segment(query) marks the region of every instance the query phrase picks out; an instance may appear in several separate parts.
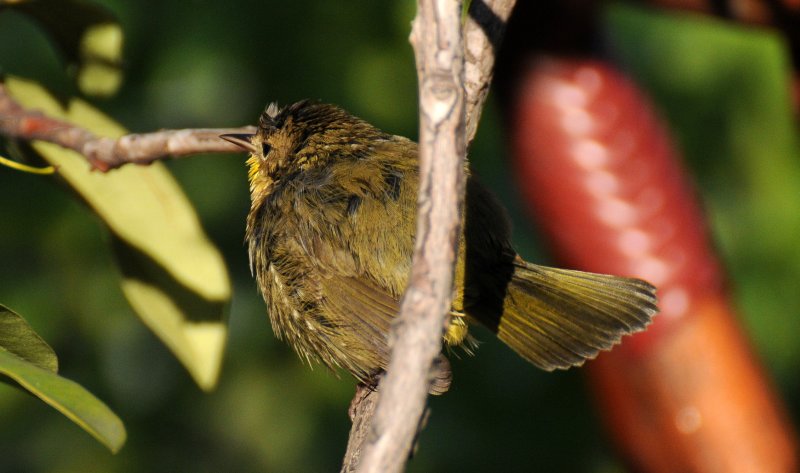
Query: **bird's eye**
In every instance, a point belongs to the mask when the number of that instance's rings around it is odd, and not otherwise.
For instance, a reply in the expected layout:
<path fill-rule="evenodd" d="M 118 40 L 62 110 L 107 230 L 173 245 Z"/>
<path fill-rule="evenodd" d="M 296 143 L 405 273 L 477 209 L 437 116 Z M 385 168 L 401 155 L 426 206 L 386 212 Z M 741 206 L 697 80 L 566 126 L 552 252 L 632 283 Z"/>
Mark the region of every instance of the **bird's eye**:
<path fill-rule="evenodd" d="M 266 142 L 262 142 L 262 156 L 266 156 L 270 151 L 271 150 L 271 146 L 270 144 Z"/>

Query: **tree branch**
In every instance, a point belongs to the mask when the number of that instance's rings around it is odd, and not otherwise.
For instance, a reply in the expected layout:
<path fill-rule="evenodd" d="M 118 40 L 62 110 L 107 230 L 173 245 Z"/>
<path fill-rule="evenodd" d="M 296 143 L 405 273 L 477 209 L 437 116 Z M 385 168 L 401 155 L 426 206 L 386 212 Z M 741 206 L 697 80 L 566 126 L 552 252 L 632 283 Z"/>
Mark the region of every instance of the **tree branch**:
<path fill-rule="evenodd" d="M 426 396 L 431 385 L 433 362 L 440 352 L 452 297 L 453 269 L 456 260 L 464 184 L 463 162 L 466 150 L 463 76 L 464 70 L 460 18 L 460 3 L 449 0 L 420 0 L 410 39 L 416 55 L 420 93 L 420 193 L 418 199 L 417 235 L 409 284 L 402 299 L 400 314 L 394 322 L 389 340 L 392 351 L 386 375 L 379 384 L 380 394 L 358 469 L 359 472 L 401 472 L 411 450 L 425 407 Z"/>
<path fill-rule="evenodd" d="M 462 45 L 457 33 L 460 28 L 453 16 L 461 12 L 452 4 L 448 12 L 431 7 L 434 2 L 421 0 L 411 37 L 417 59 L 420 88 L 420 166 L 421 178 L 417 238 L 411 279 L 391 339 L 393 350 L 389 371 L 377 390 L 364 395 L 358 390 L 351 405 L 352 428 L 342 472 L 359 471 L 366 472 L 401 471 L 407 460 L 422 419 L 431 376 L 431 363 L 440 350 L 452 289 L 452 270 L 457 250 L 461 202 L 463 195 L 463 160 L 466 144 L 474 138 L 491 80 L 497 51 L 515 0 L 475 0 L 471 2 Z M 465 56 L 465 73 L 461 73 L 462 50 Z M 445 19 L 450 32 L 444 33 L 438 28 L 445 28 Z M 461 103 L 462 84 L 466 101 Z M 446 145 L 439 144 L 439 139 L 445 140 Z"/>
<path fill-rule="evenodd" d="M 466 94 L 467 143 L 471 143 L 476 134 L 483 107 L 490 88 L 496 58 L 505 30 L 506 25 L 517 0 L 473 0 L 470 4 L 467 21 L 464 26 L 465 58 L 465 81 L 464 86 Z"/>
<path fill-rule="evenodd" d="M 98 136 L 82 127 L 47 116 L 38 111 L 25 109 L 10 96 L 5 86 L 0 82 L 0 134 L 8 137 L 26 140 L 39 140 L 53 143 L 78 152 L 85 157 L 92 167 L 104 172 L 117 168 L 127 163 L 148 164 L 161 159 L 183 157 L 202 153 L 221 152 L 241 152 L 238 147 L 219 138 L 219 135 L 229 133 L 254 133 L 255 127 L 224 129 L 200 129 L 166 130 L 143 134 L 129 134 L 116 139 Z"/>
<path fill-rule="evenodd" d="M 348 441 L 348 447 L 344 459 L 341 473 L 351 473 L 355 471 L 359 464 L 364 443 L 367 439 L 367 435 L 380 395 L 379 391 L 363 384 L 358 384 L 349 411 L 349 415 L 353 424 L 350 433 Z"/>

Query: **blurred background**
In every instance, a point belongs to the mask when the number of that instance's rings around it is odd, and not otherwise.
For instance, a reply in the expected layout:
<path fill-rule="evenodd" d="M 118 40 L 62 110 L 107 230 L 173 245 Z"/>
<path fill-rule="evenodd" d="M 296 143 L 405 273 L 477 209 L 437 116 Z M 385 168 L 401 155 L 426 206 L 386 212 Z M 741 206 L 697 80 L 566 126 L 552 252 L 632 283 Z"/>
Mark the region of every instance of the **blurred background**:
<path fill-rule="evenodd" d="M 311 370 L 271 333 L 263 303 L 250 276 L 243 239 L 249 200 L 243 154 L 201 156 L 167 163 L 196 207 L 209 235 L 224 254 L 234 285 L 227 356 L 217 390 L 203 394 L 165 347 L 139 322 L 123 298 L 106 231 L 68 192 L 44 178 L 0 168 L 0 301 L 23 315 L 59 355 L 62 375 L 83 384 L 119 414 L 128 429 L 128 443 L 115 456 L 49 407 L 22 392 L 0 385 L 0 472 L 337 471 L 341 463 L 350 424 L 346 411 L 355 387 L 348 375 L 338 379 L 319 367 Z M 776 97 L 789 98 L 790 50 L 780 35 L 771 29 L 725 23 L 689 13 L 678 14 L 618 4 L 601 8 L 592 40 L 640 80 L 673 130 L 705 209 L 739 315 L 795 426 L 800 423 L 800 325 L 798 321 L 800 266 L 800 170 L 790 100 L 777 109 L 758 108 Z M 414 138 L 417 134 L 416 79 L 412 51 L 407 41 L 416 4 L 411 1 L 292 2 L 102 1 L 119 18 L 125 33 L 125 80 L 117 96 L 93 103 L 134 133 L 166 128 L 241 126 L 254 123 L 266 104 L 312 98 L 335 103 L 389 132 Z M 476 357 L 453 358 L 454 384 L 448 395 L 431 399 L 432 414 L 408 471 L 544 471 L 609 473 L 627 471 L 617 458 L 599 422 L 580 370 L 546 374 L 527 364 L 482 329 L 474 332 L 482 343 Z M 500 104 L 490 97 L 470 157 L 474 170 L 508 207 L 514 220 L 516 248 L 528 261 L 551 262 L 511 183 L 510 160 Z M 0 13 L 0 66 L 3 72 L 37 80 L 55 91 L 74 92 L 56 53 L 30 19 L 8 10 Z M 763 57 L 751 75 L 741 74 L 737 58 Z M 558 36 L 558 26 L 514 33 L 520 35 Z M 730 76 L 713 75 L 724 66 Z M 503 103 L 514 102 L 505 89 Z"/>

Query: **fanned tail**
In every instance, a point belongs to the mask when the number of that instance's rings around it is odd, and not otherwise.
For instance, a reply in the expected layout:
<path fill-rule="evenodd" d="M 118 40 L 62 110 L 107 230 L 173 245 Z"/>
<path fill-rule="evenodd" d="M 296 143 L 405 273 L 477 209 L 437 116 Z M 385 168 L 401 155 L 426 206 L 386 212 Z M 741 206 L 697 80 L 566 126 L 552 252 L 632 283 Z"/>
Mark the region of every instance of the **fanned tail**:
<path fill-rule="evenodd" d="M 595 358 L 600 351 L 608 350 L 624 336 L 644 329 L 658 310 L 655 287 L 643 280 L 539 266 L 521 261 L 514 261 L 514 273 L 509 283 L 501 317 L 495 329 L 499 338 L 527 360 L 542 369 L 549 371 L 583 365 L 585 360 Z"/>

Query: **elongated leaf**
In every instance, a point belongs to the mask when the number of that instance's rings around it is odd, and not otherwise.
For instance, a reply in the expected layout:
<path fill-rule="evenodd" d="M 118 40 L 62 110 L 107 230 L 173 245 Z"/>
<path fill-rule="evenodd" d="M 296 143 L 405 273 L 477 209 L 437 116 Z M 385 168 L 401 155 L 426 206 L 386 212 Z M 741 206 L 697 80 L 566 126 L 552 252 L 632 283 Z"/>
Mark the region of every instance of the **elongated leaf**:
<path fill-rule="evenodd" d="M 58 361 L 55 353 L 52 349 L 30 326 L 23 318 L 10 309 L 0 304 L 0 347 L 21 359 L 56 374 L 58 370 Z"/>
<path fill-rule="evenodd" d="M 87 162 L 78 154 L 49 143 L 35 142 L 33 147 L 44 159 L 58 168 L 58 173 L 103 221 L 113 234 L 114 246 L 123 275 L 122 289 L 132 306 L 143 320 L 176 355 L 203 389 L 211 389 L 216 383 L 224 349 L 227 331 L 224 321 L 224 312 L 230 297 L 230 282 L 221 255 L 205 236 L 193 208 L 174 179 L 163 165 L 157 163 L 147 167 L 129 166 L 104 174 L 90 171 Z M 11 95 L 26 107 L 38 109 L 50 115 L 71 121 L 100 135 L 119 136 L 126 132 L 122 127 L 83 101 L 72 99 L 64 110 L 44 89 L 30 82 L 9 78 L 6 83 Z"/>
<path fill-rule="evenodd" d="M 81 91 L 90 95 L 107 96 L 116 92 L 121 84 L 122 76 L 121 64 L 123 36 L 121 27 L 112 13 L 98 4 L 73 0 L 0 0 L 0 8 L 12 8 L 34 19 L 46 33 L 65 59 L 68 71 L 73 73 Z"/>
<path fill-rule="evenodd" d="M 26 361 L 1 348 L 0 349 L 0 373 L 12 379 L 22 387 L 59 411 L 106 446 L 113 452 L 117 452 L 126 441 L 126 432 L 122 421 L 103 403 L 77 383 L 57 375 L 53 372 Z"/>

